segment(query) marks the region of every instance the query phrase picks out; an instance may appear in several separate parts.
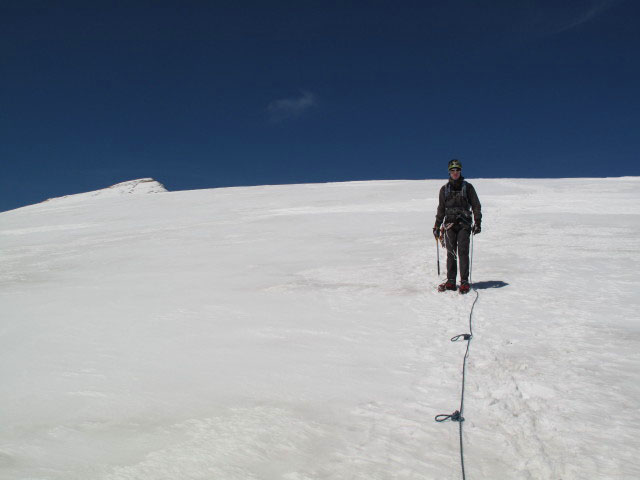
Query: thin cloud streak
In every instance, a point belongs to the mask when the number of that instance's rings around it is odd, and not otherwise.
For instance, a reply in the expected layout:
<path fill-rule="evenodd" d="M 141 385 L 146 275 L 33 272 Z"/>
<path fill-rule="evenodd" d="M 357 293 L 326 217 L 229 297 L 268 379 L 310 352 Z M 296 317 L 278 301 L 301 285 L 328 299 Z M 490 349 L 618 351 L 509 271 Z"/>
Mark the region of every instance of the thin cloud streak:
<path fill-rule="evenodd" d="M 595 2 L 585 11 L 567 23 L 555 29 L 552 33 L 558 34 L 570 30 L 590 21 L 622 0 L 601 0 Z"/>
<path fill-rule="evenodd" d="M 267 107 L 271 120 L 275 122 L 298 117 L 311 108 L 317 106 L 317 100 L 314 94 L 306 91 L 301 91 L 302 95 L 298 97 L 292 97 L 271 101 Z"/>

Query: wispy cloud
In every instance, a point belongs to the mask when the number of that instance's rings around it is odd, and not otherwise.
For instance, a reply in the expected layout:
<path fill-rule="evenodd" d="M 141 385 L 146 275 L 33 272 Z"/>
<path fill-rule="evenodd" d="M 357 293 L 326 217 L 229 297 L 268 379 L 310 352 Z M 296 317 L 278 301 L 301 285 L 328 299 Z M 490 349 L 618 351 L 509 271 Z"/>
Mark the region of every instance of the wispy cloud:
<path fill-rule="evenodd" d="M 302 91 L 300 96 L 280 99 L 270 102 L 267 108 L 271 121 L 278 122 L 284 120 L 298 117 L 311 108 L 317 106 L 317 100 L 315 95 L 307 91 Z"/>
<path fill-rule="evenodd" d="M 561 25 L 553 29 L 553 33 L 561 33 L 570 30 L 579 26 L 592 20 L 622 0 L 591 0 L 587 8 L 578 13 L 578 14 Z"/>

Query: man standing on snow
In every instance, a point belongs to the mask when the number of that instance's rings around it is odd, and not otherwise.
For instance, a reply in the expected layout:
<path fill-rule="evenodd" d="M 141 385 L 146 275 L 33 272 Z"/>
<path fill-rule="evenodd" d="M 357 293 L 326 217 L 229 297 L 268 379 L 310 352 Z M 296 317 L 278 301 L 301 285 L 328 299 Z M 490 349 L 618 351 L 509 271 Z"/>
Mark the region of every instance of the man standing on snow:
<path fill-rule="evenodd" d="M 440 190 L 436 219 L 433 234 L 438 242 L 443 234 L 443 242 L 446 246 L 447 252 L 447 281 L 438 286 L 438 291 L 456 290 L 457 260 L 459 260 L 461 284 L 458 291 L 465 295 L 469 290 L 469 253 L 470 235 L 481 233 L 481 205 L 475 190 L 473 186 L 465 180 L 461 173 L 462 166 L 460 160 L 454 159 L 448 162 L 449 180 Z M 473 211 L 474 224 L 472 225 L 471 211 Z"/>

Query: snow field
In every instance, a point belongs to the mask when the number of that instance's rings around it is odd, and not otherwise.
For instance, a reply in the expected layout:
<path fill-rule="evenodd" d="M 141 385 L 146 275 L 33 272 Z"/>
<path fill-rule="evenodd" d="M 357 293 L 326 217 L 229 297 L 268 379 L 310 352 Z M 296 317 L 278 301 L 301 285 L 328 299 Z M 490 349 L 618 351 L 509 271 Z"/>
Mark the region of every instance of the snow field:
<path fill-rule="evenodd" d="M 466 332 L 473 295 L 436 294 L 435 247 L 431 232 L 440 181 L 383 181 L 334 184 L 273 186 L 132 195 L 120 194 L 71 196 L 0 214 L 1 387 L 0 479 L 452 479 L 460 477 L 457 423 L 435 424 L 433 416 L 458 409 L 464 342 L 450 343 L 450 336 Z M 640 243 L 639 179 L 473 180 L 483 205 L 483 232 L 475 238 L 473 276 L 481 295 L 474 312 L 474 335 L 468 367 L 464 425 L 467 478 L 581 479 L 586 478 L 630 479 L 640 477 L 635 451 L 639 445 L 638 270 Z M 145 182 L 146 191 L 162 191 Z"/>

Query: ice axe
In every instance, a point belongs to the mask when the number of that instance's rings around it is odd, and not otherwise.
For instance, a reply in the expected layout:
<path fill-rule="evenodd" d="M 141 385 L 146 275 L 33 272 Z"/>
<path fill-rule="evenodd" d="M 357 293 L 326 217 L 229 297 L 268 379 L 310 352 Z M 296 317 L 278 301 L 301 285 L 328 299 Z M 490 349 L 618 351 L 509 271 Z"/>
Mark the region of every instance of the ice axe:
<path fill-rule="evenodd" d="M 436 238 L 437 256 L 437 271 L 439 277 L 440 275 L 440 265 L 439 246 L 439 240 L 440 239 Z"/>

